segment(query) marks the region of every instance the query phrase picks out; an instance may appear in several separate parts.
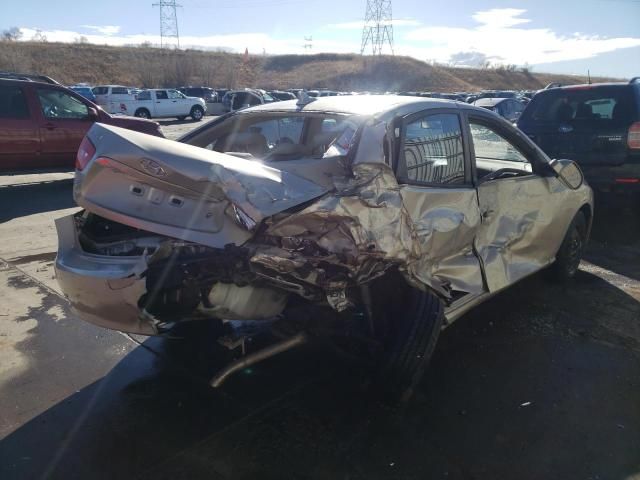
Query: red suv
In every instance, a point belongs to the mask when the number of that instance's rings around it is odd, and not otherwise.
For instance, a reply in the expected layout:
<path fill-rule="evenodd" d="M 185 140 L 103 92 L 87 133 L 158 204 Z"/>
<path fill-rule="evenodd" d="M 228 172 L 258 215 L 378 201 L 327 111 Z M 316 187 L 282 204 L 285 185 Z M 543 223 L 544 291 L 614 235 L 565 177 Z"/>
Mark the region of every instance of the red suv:
<path fill-rule="evenodd" d="M 73 168 L 78 148 L 84 136 L 95 121 L 158 136 L 163 136 L 158 123 L 144 119 L 111 116 L 93 103 L 67 88 L 42 77 L 43 81 L 33 81 L 26 76 L 19 78 L 0 78 L 0 171 L 37 169 L 42 168 Z"/>

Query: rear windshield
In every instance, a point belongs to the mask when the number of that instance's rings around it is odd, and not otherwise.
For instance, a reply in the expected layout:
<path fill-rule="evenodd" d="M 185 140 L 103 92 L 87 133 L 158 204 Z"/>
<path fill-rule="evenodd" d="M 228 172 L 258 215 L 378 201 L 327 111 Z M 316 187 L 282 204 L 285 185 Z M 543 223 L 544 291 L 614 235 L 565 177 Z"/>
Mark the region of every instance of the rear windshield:
<path fill-rule="evenodd" d="M 532 124 L 553 123 L 586 123 L 601 124 L 605 123 L 616 124 L 627 124 L 632 123 L 636 115 L 635 99 L 631 88 L 624 86 L 610 86 L 606 87 L 578 87 L 570 89 L 554 89 L 537 94 L 526 109 L 520 123 Z"/>
<path fill-rule="evenodd" d="M 351 145 L 351 141 L 358 127 L 359 121 L 356 117 L 328 114 L 270 113 L 266 114 L 237 115 L 219 123 L 213 123 L 210 128 L 206 128 L 188 140 L 189 144 L 224 153 L 243 153 L 259 159 L 282 160 L 308 158 L 321 158 L 325 156 L 341 156 L 347 153 Z M 342 144 L 340 149 L 331 149 L 334 143 Z"/>

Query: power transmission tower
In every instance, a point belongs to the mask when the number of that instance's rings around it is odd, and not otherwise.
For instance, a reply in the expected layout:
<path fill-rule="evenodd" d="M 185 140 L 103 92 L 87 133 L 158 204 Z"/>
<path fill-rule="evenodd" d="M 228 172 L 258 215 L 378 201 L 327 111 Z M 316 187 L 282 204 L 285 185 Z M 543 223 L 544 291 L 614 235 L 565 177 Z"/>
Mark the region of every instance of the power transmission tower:
<path fill-rule="evenodd" d="M 160 0 L 159 3 L 153 3 L 154 7 L 159 7 L 160 15 L 160 26 L 161 48 L 171 47 L 171 46 L 179 48 L 180 47 L 179 38 L 179 34 L 177 16 L 177 7 L 182 7 L 173 0 Z"/>
<path fill-rule="evenodd" d="M 367 47 L 371 47 L 373 55 L 382 55 L 384 46 L 388 44 L 392 55 L 394 52 L 394 46 L 392 16 L 392 0 L 367 0 L 365 19 L 362 35 L 361 54 L 364 55 Z"/>
<path fill-rule="evenodd" d="M 304 36 L 305 43 L 303 46 L 305 53 L 308 51 L 311 51 L 313 47 L 313 37 L 311 36 Z"/>

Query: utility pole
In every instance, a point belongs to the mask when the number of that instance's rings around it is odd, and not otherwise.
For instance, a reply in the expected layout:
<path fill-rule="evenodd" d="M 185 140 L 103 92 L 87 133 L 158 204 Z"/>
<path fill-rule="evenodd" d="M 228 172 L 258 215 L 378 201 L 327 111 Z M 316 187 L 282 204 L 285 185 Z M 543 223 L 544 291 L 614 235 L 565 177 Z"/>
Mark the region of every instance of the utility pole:
<path fill-rule="evenodd" d="M 372 50 L 373 55 L 382 55 L 385 45 L 389 46 L 392 56 L 394 53 L 394 46 L 392 16 L 392 0 L 367 0 L 364 25 L 362 33 L 361 53 L 363 56 L 369 46 Z"/>
<path fill-rule="evenodd" d="M 180 47 L 177 14 L 177 7 L 183 6 L 176 3 L 176 0 L 161 0 L 151 6 L 155 7 L 159 7 L 160 15 L 160 26 L 161 48 L 173 47 L 178 48 Z"/>

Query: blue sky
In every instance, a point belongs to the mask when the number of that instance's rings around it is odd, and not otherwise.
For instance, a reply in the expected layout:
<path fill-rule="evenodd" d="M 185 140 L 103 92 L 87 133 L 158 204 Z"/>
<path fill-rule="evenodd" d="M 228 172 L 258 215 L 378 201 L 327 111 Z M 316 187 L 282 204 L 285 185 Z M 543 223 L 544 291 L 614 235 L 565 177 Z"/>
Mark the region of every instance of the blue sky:
<path fill-rule="evenodd" d="M 640 0 L 599 0 L 477 1 L 472 3 L 459 0 L 436 2 L 412 0 L 393 0 L 395 52 L 424 60 L 473 66 L 487 60 L 493 63 L 531 65 L 538 71 L 584 74 L 590 68 L 591 74 L 628 77 L 640 74 Z M 252 54 L 303 53 L 304 36 L 313 36 L 313 52 L 358 52 L 366 0 L 178 0 L 184 6 L 178 10 L 181 45 L 202 48 L 222 48 L 242 52 L 247 47 Z M 74 0 L 22 0 L 19 8 L 4 9 L 0 21 L 0 30 L 15 26 L 23 30 L 23 39 L 30 39 L 38 29 L 51 41 L 72 41 L 83 35 L 92 43 L 131 44 L 146 42 L 159 43 L 159 14 L 152 1 L 111 0 L 98 5 Z"/>

